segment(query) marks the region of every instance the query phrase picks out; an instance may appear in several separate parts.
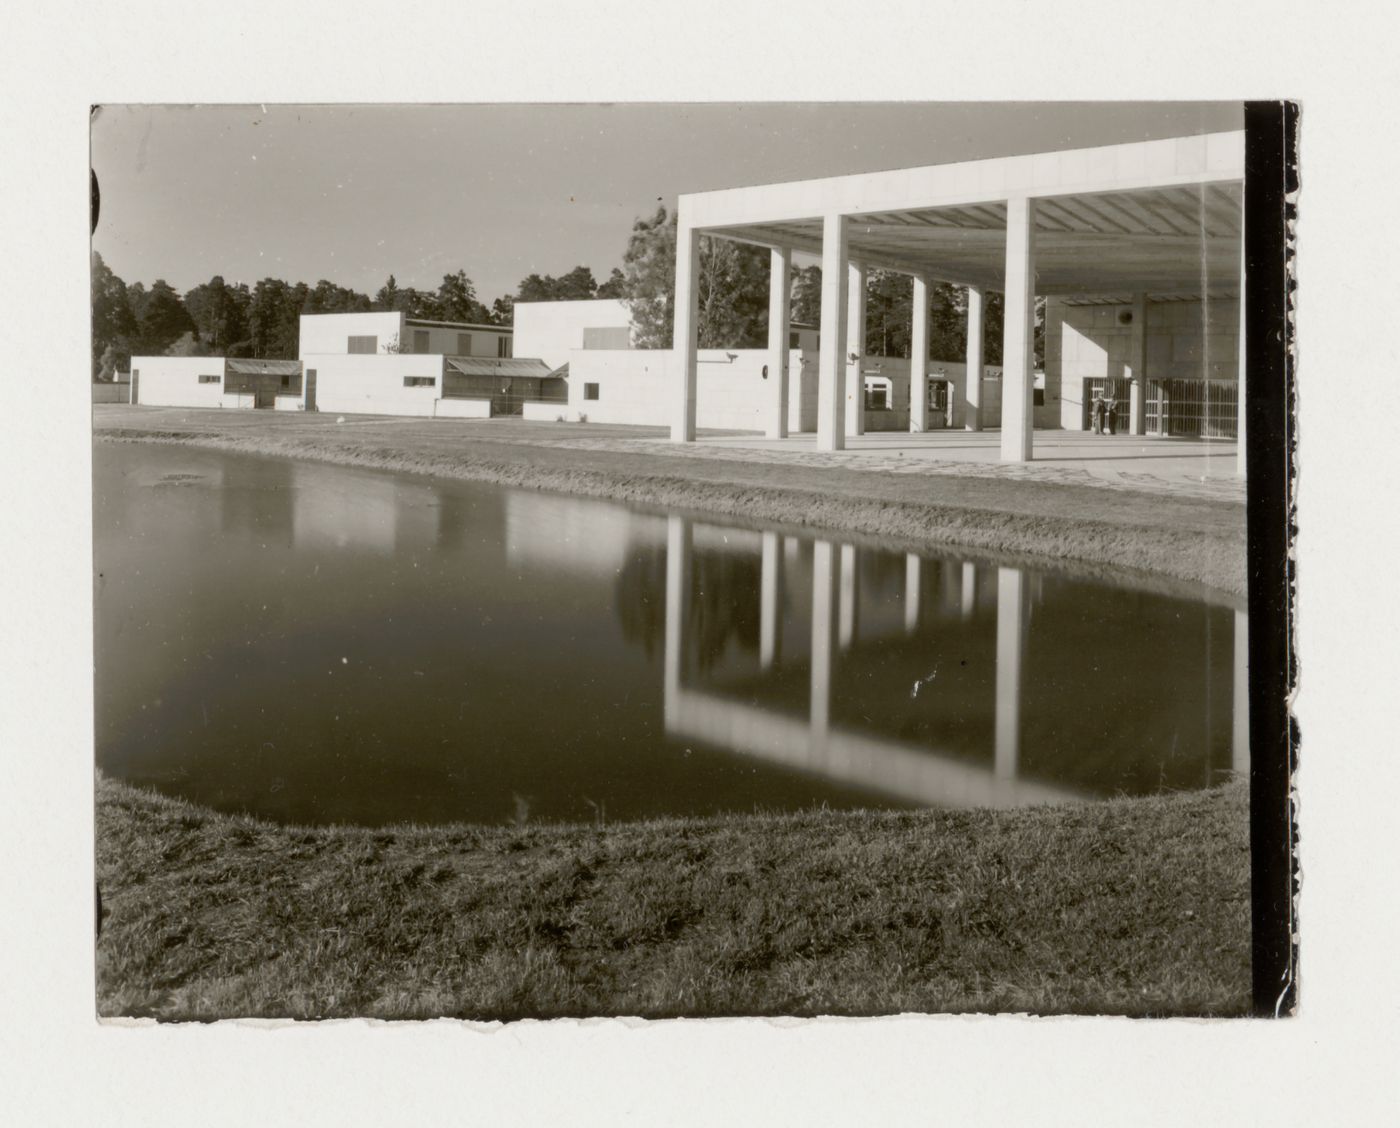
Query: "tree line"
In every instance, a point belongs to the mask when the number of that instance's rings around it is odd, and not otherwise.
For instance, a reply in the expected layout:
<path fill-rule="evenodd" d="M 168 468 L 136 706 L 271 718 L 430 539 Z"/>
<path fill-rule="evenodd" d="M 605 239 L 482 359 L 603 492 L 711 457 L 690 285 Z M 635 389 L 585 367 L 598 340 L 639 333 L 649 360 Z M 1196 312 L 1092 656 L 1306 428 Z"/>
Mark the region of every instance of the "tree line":
<path fill-rule="evenodd" d="M 313 286 L 270 277 L 253 284 L 228 283 L 220 274 L 182 294 L 160 278 L 147 287 L 141 282 L 126 284 L 95 252 L 92 257 L 92 373 L 95 380 L 110 380 L 129 368 L 131 355 L 222 356 L 280 359 L 296 358 L 299 346 L 299 319 L 302 314 L 383 311 L 401 311 L 414 318 L 499 325 L 512 325 L 514 302 L 623 296 L 620 270 L 600 286 L 587 266 L 580 266 L 561 277 L 533 274 L 522 280 L 516 294 L 496 299 L 489 309 L 478 297 L 472 280 L 461 270 L 445 275 L 435 291 L 400 286 L 392 274 L 373 297 L 323 279 Z"/>
<path fill-rule="evenodd" d="M 600 284 L 583 264 L 558 277 L 533 273 L 522 279 L 514 294 L 497 298 L 488 309 L 463 269 L 445 275 L 435 291 L 400 286 L 392 274 L 373 297 L 322 279 L 313 286 L 268 277 L 251 287 L 216 276 L 181 295 L 163 280 L 125 284 L 94 252 L 92 278 L 93 378 L 108 379 L 129 368 L 131 355 L 219 355 L 260 358 L 296 358 L 300 314 L 399 310 L 415 318 L 511 326 L 514 302 L 618 298 L 627 302 L 637 348 L 670 348 L 672 338 L 677 222 L 664 206 L 634 222 L 621 267 Z M 769 252 L 764 248 L 701 236 L 698 269 L 698 339 L 702 348 L 761 348 L 767 345 Z M 909 357 L 912 314 L 912 278 L 893 271 L 868 271 L 865 355 Z M 942 283 L 928 286 L 930 358 L 956 360 L 966 354 L 966 289 Z M 815 325 L 820 321 L 821 268 L 812 266 L 792 271 L 791 315 L 794 321 Z M 1002 295 L 990 291 L 983 305 L 984 358 L 989 365 L 1002 363 Z M 1036 302 L 1035 361 L 1043 364 L 1043 302 Z"/>

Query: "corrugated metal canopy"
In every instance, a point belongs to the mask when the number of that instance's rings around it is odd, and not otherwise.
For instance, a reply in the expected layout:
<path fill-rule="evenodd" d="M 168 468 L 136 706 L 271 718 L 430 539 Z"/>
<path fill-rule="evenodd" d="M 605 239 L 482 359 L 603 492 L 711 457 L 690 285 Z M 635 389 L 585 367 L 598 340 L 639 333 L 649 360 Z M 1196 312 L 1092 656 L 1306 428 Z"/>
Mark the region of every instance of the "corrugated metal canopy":
<path fill-rule="evenodd" d="M 263 374 L 280 375 L 299 375 L 303 372 L 301 360 L 258 359 L 246 359 L 228 358 L 226 362 L 226 373 L 249 375 Z"/>
<path fill-rule="evenodd" d="M 468 376 L 539 377 L 551 375 L 550 367 L 542 360 L 534 358 L 502 358 L 446 357 L 446 363 L 449 369 Z"/>
<path fill-rule="evenodd" d="M 569 375 L 569 362 L 566 362 L 546 374 L 551 378 L 567 378 Z"/>

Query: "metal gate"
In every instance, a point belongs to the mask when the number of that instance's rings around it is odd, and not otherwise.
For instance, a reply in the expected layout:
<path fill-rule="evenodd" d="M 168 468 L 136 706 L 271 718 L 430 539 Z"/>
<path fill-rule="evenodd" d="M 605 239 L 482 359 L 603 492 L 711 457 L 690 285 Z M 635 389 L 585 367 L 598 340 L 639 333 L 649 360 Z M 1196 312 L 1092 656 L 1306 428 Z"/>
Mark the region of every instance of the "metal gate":
<path fill-rule="evenodd" d="M 1238 437 L 1238 384 L 1234 381 L 1169 379 L 1165 380 L 1149 380 L 1146 408 L 1148 433 L 1175 436 L 1234 439 Z"/>

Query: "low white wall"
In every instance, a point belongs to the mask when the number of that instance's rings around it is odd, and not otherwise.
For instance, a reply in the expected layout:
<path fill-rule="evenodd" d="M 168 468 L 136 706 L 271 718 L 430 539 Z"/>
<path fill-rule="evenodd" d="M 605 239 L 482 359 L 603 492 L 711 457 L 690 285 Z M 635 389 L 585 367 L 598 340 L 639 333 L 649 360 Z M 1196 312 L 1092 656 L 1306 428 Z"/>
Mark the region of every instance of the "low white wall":
<path fill-rule="evenodd" d="M 594 299 L 590 300 L 546 302 L 516 302 L 513 308 L 515 356 L 543 359 L 553 369 L 570 360 L 570 351 L 583 348 L 585 328 L 630 328 L 631 318 L 625 303 L 619 299 Z"/>
<path fill-rule="evenodd" d="M 525 420 L 530 421 L 552 422 L 569 418 L 569 405 L 565 403 L 541 403 L 527 402 L 522 405 L 522 415 Z"/>
<path fill-rule="evenodd" d="M 275 399 L 274 408 L 278 411 L 299 411 L 304 410 L 304 403 L 301 395 L 286 395 L 278 394 Z M 229 398 L 246 399 L 251 399 L 251 397 L 231 397 Z"/>
<path fill-rule="evenodd" d="M 589 421 L 659 426 L 669 426 L 674 415 L 675 389 L 680 377 L 676 355 L 672 350 L 575 350 L 570 351 L 568 420 L 586 417 Z M 700 349 L 697 385 L 697 427 L 712 429 L 763 431 L 772 391 L 772 374 L 766 379 L 762 371 L 769 362 L 768 350 L 740 350 Z M 793 349 L 789 354 L 790 408 L 792 412 L 794 374 L 802 372 L 801 353 Z M 597 384 L 598 399 L 584 398 L 589 384 Z"/>
<path fill-rule="evenodd" d="M 317 372 L 316 399 L 318 410 L 324 413 L 358 413 L 432 417 L 436 412 L 436 403 L 441 396 L 444 364 L 442 355 L 396 354 L 362 355 L 318 354 L 303 357 L 305 369 Z M 432 386 L 405 387 L 403 381 L 408 376 L 433 378 Z"/>
<path fill-rule="evenodd" d="M 435 416 L 439 418 L 491 418 L 491 401 L 487 399 L 467 399 L 455 398 L 439 398 L 436 402 Z"/>
<path fill-rule="evenodd" d="M 225 396 L 223 389 L 223 375 L 226 361 L 223 357 L 132 357 L 132 367 L 136 374 L 136 402 L 141 405 L 216 408 L 237 405 L 238 396 Z M 199 383 L 200 375 L 220 377 L 215 383 Z"/>

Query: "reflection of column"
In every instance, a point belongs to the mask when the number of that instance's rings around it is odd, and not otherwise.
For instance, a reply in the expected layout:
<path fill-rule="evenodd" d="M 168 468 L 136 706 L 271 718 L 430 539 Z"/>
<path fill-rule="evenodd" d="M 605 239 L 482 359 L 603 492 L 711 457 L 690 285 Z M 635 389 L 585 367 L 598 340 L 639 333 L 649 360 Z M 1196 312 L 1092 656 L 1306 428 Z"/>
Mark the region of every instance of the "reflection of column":
<path fill-rule="evenodd" d="M 911 553 L 906 555 L 905 611 L 905 634 L 912 634 L 917 630 L 920 616 L 921 574 L 922 559 L 918 556 Z"/>
<path fill-rule="evenodd" d="M 1247 774 L 1250 766 L 1249 731 L 1248 638 L 1248 614 L 1243 611 L 1236 611 L 1234 618 L 1234 648 L 1232 769 L 1239 774 Z"/>
<path fill-rule="evenodd" d="M 829 730 L 832 669 L 832 642 L 836 589 L 834 578 L 834 546 L 828 541 L 817 540 L 814 545 L 812 584 L 813 593 L 811 659 L 811 688 L 810 707 L 812 736 L 814 740 L 825 740 Z"/>
<path fill-rule="evenodd" d="M 782 538 L 777 532 L 763 532 L 762 537 L 761 593 L 760 649 L 760 663 L 762 670 L 770 669 L 776 660 L 781 642 L 782 570 Z"/>
<path fill-rule="evenodd" d="M 680 686 L 683 663 L 684 629 L 690 585 L 692 538 L 690 521 L 678 516 L 670 516 L 668 520 L 664 667 L 664 696 L 667 725 L 673 724 L 672 712 Z"/>
<path fill-rule="evenodd" d="M 854 641 L 858 627 L 858 558 L 855 546 L 842 544 L 840 558 L 839 643 L 843 651 L 849 648 Z"/>
<path fill-rule="evenodd" d="M 976 603 L 976 566 L 969 562 L 964 562 L 962 566 L 961 597 L 961 611 L 963 620 L 970 620 L 973 616 Z"/>
<path fill-rule="evenodd" d="M 1019 568 L 998 568 L 995 769 L 997 777 L 1012 778 L 1016 775 L 1020 751 L 1020 715 L 1026 599 L 1026 576 Z"/>

